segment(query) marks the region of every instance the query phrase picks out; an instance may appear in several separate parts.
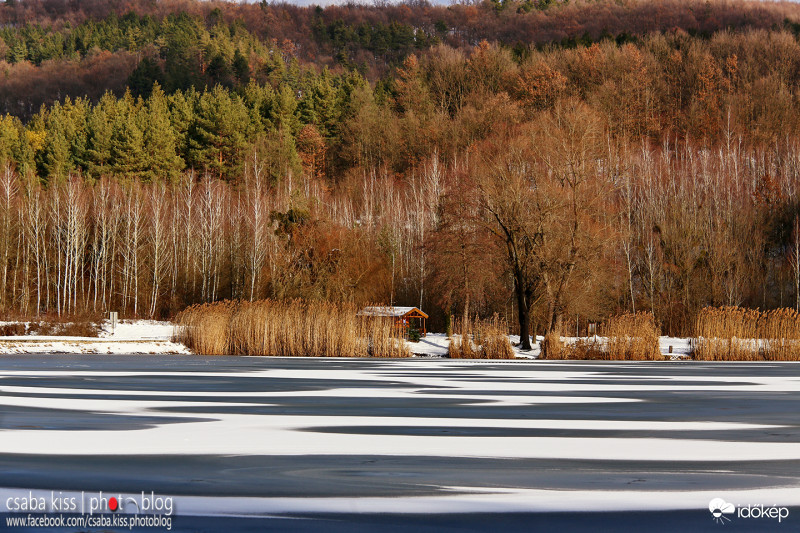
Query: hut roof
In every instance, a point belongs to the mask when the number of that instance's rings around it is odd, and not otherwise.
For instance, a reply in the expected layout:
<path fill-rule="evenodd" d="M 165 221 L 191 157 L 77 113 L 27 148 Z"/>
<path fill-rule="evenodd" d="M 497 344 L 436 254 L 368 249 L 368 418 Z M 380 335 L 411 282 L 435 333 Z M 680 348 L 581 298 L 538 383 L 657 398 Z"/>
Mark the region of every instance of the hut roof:
<path fill-rule="evenodd" d="M 361 310 L 358 314 L 362 316 L 375 316 L 398 317 L 403 317 L 408 315 L 417 313 L 423 317 L 428 319 L 428 315 L 416 307 L 378 306 L 370 306 Z"/>

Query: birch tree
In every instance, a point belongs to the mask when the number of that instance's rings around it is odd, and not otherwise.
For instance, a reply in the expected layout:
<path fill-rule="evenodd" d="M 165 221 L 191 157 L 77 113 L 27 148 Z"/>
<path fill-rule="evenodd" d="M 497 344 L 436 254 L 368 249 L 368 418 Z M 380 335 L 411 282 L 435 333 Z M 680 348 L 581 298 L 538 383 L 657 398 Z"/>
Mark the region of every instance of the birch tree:
<path fill-rule="evenodd" d="M 11 257 L 12 246 L 18 235 L 15 212 L 15 203 L 19 188 L 17 177 L 8 165 L 6 165 L 0 178 L 0 260 L 2 260 L 2 285 L 0 289 L 0 308 L 7 308 L 8 279 Z"/>
<path fill-rule="evenodd" d="M 167 224 L 169 220 L 169 206 L 171 205 L 167 189 L 162 181 L 149 185 L 146 196 L 148 207 L 147 215 L 148 224 L 147 243 L 150 259 L 150 280 L 151 287 L 149 317 L 154 318 L 158 309 L 158 302 L 162 289 L 162 281 L 169 266 L 168 258 L 169 246 Z"/>

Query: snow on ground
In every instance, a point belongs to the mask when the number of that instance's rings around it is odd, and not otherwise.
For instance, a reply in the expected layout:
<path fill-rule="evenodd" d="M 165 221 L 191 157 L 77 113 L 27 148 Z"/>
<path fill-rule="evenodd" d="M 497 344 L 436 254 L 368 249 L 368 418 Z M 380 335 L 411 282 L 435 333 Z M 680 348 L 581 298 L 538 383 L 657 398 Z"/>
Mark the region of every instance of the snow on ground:
<path fill-rule="evenodd" d="M 191 353 L 186 347 L 179 343 L 172 342 L 174 327 L 173 323 L 149 320 L 122 320 L 112 329 L 110 321 L 104 321 L 99 337 L 46 336 L 33 335 L 0 337 L 0 354 L 15 354 L 20 353 L 35 354 L 58 353 L 113 354 L 187 354 Z"/>
<path fill-rule="evenodd" d="M 446 334 L 438 333 L 429 333 L 423 337 L 422 336 L 419 342 L 408 342 L 409 348 L 412 353 L 419 356 L 430 356 L 443 357 L 447 355 L 448 347 L 450 341 Z"/>
<path fill-rule="evenodd" d="M 174 324 L 166 321 L 144 320 L 121 320 L 112 331 L 109 321 L 105 321 L 103 325 L 103 331 L 99 337 L 115 340 L 171 340 L 173 336 L 175 328 Z"/>
<path fill-rule="evenodd" d="M 691 339 L 687 338 L 681 338 L 662 336 L 660 339 L 660 345 L 661 353 L 673 359 L 686 358 L 690 356 L 692 350 Z"/>
<path fill-rule="evenodd" d="M 52 337 L 33 337 L 28 339 L 18 340 L 0 340 L 0 354 L 190 354 L 191 352 L 182 344 L 169 341 L 99 341 L 93 338 L 68 337 L 64 338 Z"/>
<path fill-rule="evenodd" d="M 426 337 L 422 337 L 419 342 L 409 342 L 409 347 L 412 353 L 419 356 L 440 357 L 446 357 L 448 350 L 449 339 L 445 334 L 437 333 L 429 333 Z M 660 340 L 661 353 L 670 358 L 675 359 L 688 357 L 691 351 L 691 341 L 687 338 L 679 338 L 662 336 Z M 511 335 L 509 338 L 517 358 L 536 359 L 540 356 L 543 336 L 537 336 L 530 351 L 521 350 L 519 346 L 520 340 L 519 335 Z M 566 343 L 574 343 L 580 339 L 573 337 L 562 337 L 562 341 Z M 586 340 L 585 337 L 579 340 Z"/>
<path fill-rule="evenodd" d="M 448 347 L 450 340 L 444 333 L 428 333 L 427 336 L 421 338 L 419 342 L 408 342 L 409 348 L 412 353 L 418 356 L 439 357 L 446 357 L 448 352 Z M 524 351 L 519 348 L 520 337 L 517 335 L 510 335 L 509 339 L 512 345 L 516 358 L 537 359 L 540 353 L 540 347 L 539 343 L 544 339 L 541 336 L 537 337 L 531 351 Z"/>

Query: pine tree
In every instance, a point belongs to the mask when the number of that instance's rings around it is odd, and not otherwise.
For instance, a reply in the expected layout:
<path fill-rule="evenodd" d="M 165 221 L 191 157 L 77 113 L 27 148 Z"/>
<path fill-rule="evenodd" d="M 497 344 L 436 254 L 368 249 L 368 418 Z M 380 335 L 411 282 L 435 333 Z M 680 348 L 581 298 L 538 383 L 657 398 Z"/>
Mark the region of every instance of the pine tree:
<path fill-rule="evenodd" d="M 46 116 L 44 120 L 46 135 L 42 148 L 36 155 L 36 161 L 39 175 L 47 178 L 61 180 L 66 178 L 74 169 L 70 152 L 71 136 L 70 131 L 72 126 L 68 123 L 69 119 L 60 103 L 56 102 L 49 112 L 43 111 Z"/>
<path fill-rule="evenodd" d="M 141 100 L 136 101 L 128 91 L 120 103 L 120 110 L 113 125 L 110 145 L 114 171 L 118 174 L 132 178 L 139 177 L 144 168 L 144 137 L 142 129 L 144 115 L 141 104 Z"/>
<path fill-rule="evenodd" d="M 231 97 L 230 93 L 218 85 L 211 91 L 202 94 L 197 102 L 195 119 L 189 131 L 189 161 L 195 168 L 204 169 L 220 177 L 231 178 L 235 176 L 241 163 L 241 152 L 246 146 L 246 135 L 250 121 L 247 109 L 239 96 Z"/>
<path fill-rule="evenodd" d="M 200 22 L 191 18 L 188 14 L 182 13 L 178 15 L 170 15 L 165 22 L 165 45 L 163 49 L 165 60 L 165 84 L 168 91 L 183 90 L 202 86 L 203 80 L 200 63 L 203 55 L 198 45 L 202 42 Z"/>
<path fill-rule="evenodd" d="M 144 98 L 148 98 L 153 90 L 154 85 L 164 85 L 164 73 L 159 64 L 153 59 L 146 57 L 141 60 L 136 68 L 131 74 L 128 79 L 128 87 L 134 96 L 140 96 Z"/>
<path fill-rule="evenodd" d="M 223 55 L 219 53 L 214 55 L 206 68 L 206 73 L 213 85 L 222 85 L 223 87 L 230 88 L 232 87 L 232 69 Z"/>
<path fill-rule="evenodd" d="M 294 93 L 288 84 L 282 84 L 276 94 L 267 113 L 267 117 L 275 130 L 286 130 L 293 136 L 299 131 L 301 124 L 296 114 L 297 106 L 297 101 Z"/>
<path fill-rule="evenodd" d="M 235 51 L 232 66 L 233 72 L 240 85 L 247 85 L 250 79 L 250 66 L 247 59 L 238 48 Z"/>
<path fill-rule="evenodd" d="M 85 170 L 85 163 L 87 143 L 87 120 L 91 107 L 87 98 L 78 98 L 73 101 L 67 99 L 63 108 L 67 117 L 66 123 L 68 126 L 68 137 L 70 145 L 70 157 L 73 167 L 77 170 Z"/>
<path fill-rule="evenodd" d="M 338 95 L 330 73 L 326 68 L 319 76 L 307 75 L 304 79 L 303 97 L 298 104 L 297 113 L 302 124 L 314 124 L 321 135 L 327 138 L 335 136 L 338 132 L 338 125 L 341 112 Z"/>
<path fill-rule="evenodd" d="M 112 157 L 111 148 L 112 127 L 118 103 L 115 97 L 111 93 L 107 92 L 90 112 L 87 121 L 87 141 L 85 161 L 87 174 L 97 180 L 112 169 L 109 166 Z"/>
<path fill-rule="evenodd" d="M 254 137 L 263 134 L 268 127 L 272 127 L 269 118 L 269 114 L 275 98 L 275 93 L 271 86 L 267 85 L 262 86 L 251 80 L 243 90 L 242 95 L 243 102 L 247 108 L 249 113 L 252 130 Z"/>
<path fill-rule="evenodd" d="M 144 154 L 142 178 L 151 182 L 160 179 L 174 179 L 183 167 L 183 162 L 176 153 L 177 137 L 170 120 L 167 98 L 160 86 L 156 83 L 144 110 L 144 120 L 143 143 Z"/>
<path fill-rule="evenodd" d="M 188 163 L 190 160 L 190 154 L 189 131 L 195 118 L 195 114 L 194 110 L 198 96 L 193 89 L 186 93 L 178 91 L 167 98 L 170 117 L 170 121 L 175 135 L 176 149 L 176 153 L 183 161 Z"/>

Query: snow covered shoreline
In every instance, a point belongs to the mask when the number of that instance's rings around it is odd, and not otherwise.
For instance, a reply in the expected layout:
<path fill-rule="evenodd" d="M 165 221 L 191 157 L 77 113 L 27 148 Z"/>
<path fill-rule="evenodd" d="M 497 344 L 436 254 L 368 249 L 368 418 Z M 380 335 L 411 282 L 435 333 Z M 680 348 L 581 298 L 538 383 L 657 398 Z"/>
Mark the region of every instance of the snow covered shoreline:
<path fill-rule="evenodd" d="M 425 337 L 421 338 L 419 342 L 408 342 L 411 352 L 416 356 L 443 357 L 447 355 L 449 340 L 445 334 L 437 333 L 430 333 Z M 660 341 L 660 351 L 667 358 L 685 358 L 689 356 L 691 349 L 690 339 L 661 336 Z M 537 336 L 530 351 L 521 350 L 518 345 L 520 340 L 518 335 L 510 335 L 510 339 L 516 359 L 538 359 L 541 353 L 540 346 L 543 336 Z M 576 343 L 580 338 L 572 337 L 562 337 L 562 341 L 566 343 Z M 586 340 L 585 337 L 579 340 Z"/>
<path fill-rule="evenodd" d="M 0 354 L 163 354 L 192 355 L 191 351 L 184 345 L 173 341 L 176 326 L 172 322 L 148 320 L 124 320 L 119 322 L 113 332 L 107 320 L 103 325 L 99 337 L 44 336 L 37 335 L 9 336 L 0 337 Z M 447 357 L 449 338 L 443 333 L 431 333 L 416 342 L 408 342 L 410 350 L 415 357 Z M 661 353 L 668 357 L 683 358 L 688 356 L 690 349 L 690 339 L 666 337 L 660 337 Z M 538 336 L 531 351 L 519 350 L 519 336 L 512 335 L 510 338 L 516 358 L 534 360 L 540 357 L 539 343 L 543 338 Z M 567 343 L 576 342 L 576 338 L 566 337 L 562 339 Z"/>
<path fill-rule="evenodd" d="M 9 336 L 0 337 L 0 354 L 170 354 L 192 354 L 187 348 L 179 343 L 173 342 L 174 325 L 169 322 L 146 320 L 124 320 L 119 322 L 113 330 L 107 321 L 103 323 L 102 330 L 98 337 L 46 336 L 37 335 Z"/>

